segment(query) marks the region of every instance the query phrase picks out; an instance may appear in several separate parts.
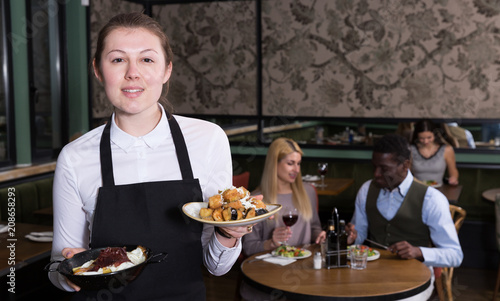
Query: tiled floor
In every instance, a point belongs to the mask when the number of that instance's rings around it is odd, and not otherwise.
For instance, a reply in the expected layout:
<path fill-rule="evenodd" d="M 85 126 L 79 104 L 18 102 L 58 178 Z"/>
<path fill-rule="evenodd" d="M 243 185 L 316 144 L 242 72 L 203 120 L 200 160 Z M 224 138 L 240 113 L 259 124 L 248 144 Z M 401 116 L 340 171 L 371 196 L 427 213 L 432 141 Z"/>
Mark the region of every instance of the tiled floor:
<path fill-rule="evenodd" d="M 488 269 L 488 270 L 468 268 L 456 268 L 453 283 L 453 296 L 455 301 L 492 301 L 493 292 L 497 274 L 497 269 Z M 236 285 L 238 280 L 238 273 L 234 268 L 229 273 L 221 277 L 210 276 L 206 275 L 207 295 L 207 301 L 230 301 L 235 300 Z M 430 300 L 433 301 L 438 301 L 437 295 Z M 500 301 L 500 295 L 496 299 Z"/>

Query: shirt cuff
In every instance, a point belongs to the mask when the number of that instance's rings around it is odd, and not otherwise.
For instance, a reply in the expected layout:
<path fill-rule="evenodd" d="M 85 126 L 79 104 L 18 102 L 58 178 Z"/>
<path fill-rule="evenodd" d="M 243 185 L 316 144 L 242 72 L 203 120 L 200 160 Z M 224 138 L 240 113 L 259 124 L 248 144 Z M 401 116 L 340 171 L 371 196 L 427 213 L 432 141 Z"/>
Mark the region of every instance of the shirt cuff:
<path fill-rule="evenodd" d="M 230 248 L 222 245 L 218 240 L 214 232 L 207 246 L 208 252 L 204 252 L 205 254 L 204 261 L 207 268 L 211 274 L 218 276 L 226 274 L 232 267 L 238 258 L 241 252 L 242 247 L 241 244 L 241 238 L 237 239 L 236 245 Z"/>

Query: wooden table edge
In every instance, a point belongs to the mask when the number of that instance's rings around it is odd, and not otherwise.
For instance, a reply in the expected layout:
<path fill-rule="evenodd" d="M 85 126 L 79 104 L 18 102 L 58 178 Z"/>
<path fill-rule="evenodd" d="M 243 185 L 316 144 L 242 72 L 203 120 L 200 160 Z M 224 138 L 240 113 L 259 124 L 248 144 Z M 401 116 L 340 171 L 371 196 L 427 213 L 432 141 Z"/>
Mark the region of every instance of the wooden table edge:
<path fill-rule="evenodd" d="M 482 197 L 488 201 L 493 202 L 495 202 L 495 196 L 494 194 L 491 198 L 489 195 L 491 192 L 491 194 L 495 193 L 500 193 L 500 188 L 491 188 L 493 189 L 489 189 L 482 192 Z"/>
<path fill-rule="evenodd" d="M 256 281 L 248 277 L 243 270 L 243 266 L 260 254 L 263 254 L 267 252 L 262 252 L 253 255 L 247 258 L 241 263 L 240 268 L 243 278 L 248 284 L 265 292 L 274 294 L 280 292 L 284 295 L 291 298 L 292 300 L 303 301 L 324 301 L 329 300 L 342 301 L 371 300 L 394 300 L 406 298 L 414 296 L 426 290 L 431 284 L 432 277 L 430 276 L 428 280 L 420 286 L 408 289 L 408 290 L 385 295 L 363 296 L 330 296 L 308 295 L 276 288 L 272 288 Z"/>
<path fill-rule="evenodd" d="M 429 287 L 431 283 L 431 278 L 426 283 L 419 287 L 402 292 L 392 294 L 388 295 L 370 296 L 353 296 L 355 297 L 339 296 L 338 297 L 332 296 L 306 295 L 294 292 L 276 289 L 266 286 L 251 279 L 242 273 L 244 280 L 250 285 L 265 292 L 278 296 L 281 294 L 278 292 L 287 297 L 295 301 L 329 301 L 333 300 L 338 301 L 355 301 L 359 300 L 366 301 L 378 301 L 397 300 L 411 297 L 416 295 L 424 291 Z"/>
<path fill-rule="evenodd" d="M 320 187 L 315 187 L 318 195 L 329 196 L 336 196 L 340 194 L 346 190 L 348 188 L 354 184 L 354 179 L 352 178 L 326 178 L 328 179 L 332 179 L 346 181 L 346 183 L 337 190 L 335 191 L 330 190 Z M 319 181 L 315 181 L 313 182 L 306 182 L 309 183 L 322 183 Z"/>

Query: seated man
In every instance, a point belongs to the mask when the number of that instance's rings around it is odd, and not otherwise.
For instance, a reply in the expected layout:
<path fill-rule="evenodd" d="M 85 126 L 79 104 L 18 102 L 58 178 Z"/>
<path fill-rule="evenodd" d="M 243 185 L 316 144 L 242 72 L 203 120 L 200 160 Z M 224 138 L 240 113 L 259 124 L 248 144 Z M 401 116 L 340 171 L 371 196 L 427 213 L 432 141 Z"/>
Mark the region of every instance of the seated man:
<path fill-rule="evenodd" d="M 444 195 L 436 189 L 414 181 L 414 177 L 409 170 L 411 154 L 407 140 L 399 135 L 390 134 L 383 137 L 373 146 L 372 163 L 374 167 L 374 179 L 363 184 L 356 197 L 354 215 L 349 227 L 351 231 L 357 230 L 356 243 L 361 244 L 368 238 L 385 245 L 389 246 L 389 250 L 404 259 L 417 259 L 430 267 L 456 267 L 460 265 L 463 258 L 463 254 L 455 227 L 451 217 L 448 201 Z M 416 300 L 426 300 L 432 295 L 434 279 L 434 274 L 431 280 L 431 285 L 427 290 L 416 296 Z"/>

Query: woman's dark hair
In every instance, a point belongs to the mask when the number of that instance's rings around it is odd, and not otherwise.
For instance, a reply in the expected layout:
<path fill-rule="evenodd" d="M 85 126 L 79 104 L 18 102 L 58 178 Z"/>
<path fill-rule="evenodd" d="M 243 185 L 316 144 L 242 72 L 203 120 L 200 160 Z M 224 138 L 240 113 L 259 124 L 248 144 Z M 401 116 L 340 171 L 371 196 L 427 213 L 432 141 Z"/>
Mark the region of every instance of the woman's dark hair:
<path fill-rule="evenodd" d="M 442 127 L 437 125 L 432 121 L 428 119 L 421 119 L 415 123 L 411 143 L 417 145 L 419 141 L 418 134 L 424 132 L 432 132 L 434 135 L 434 139 L 435 143 L 440 144 L 444 144 L 447 139 L 446 131 Z"/>
<path fill-rule="evenodd" d="M 411 153 L 408 142 L 405 138 L 399 135 L 395 134 L 385 134 L 382 138 L 375 142 L 373 149 L 373 152 L 380 153 L 393 154 L 397 162 L 401 164 L 406 160 L 410 160 L 411 156 Z"/>
<path fill-rule="evenodd" d="M 103 26 L 98 35 L 96 48 L 92 62 L 97 74 L 102 77 L 101 67 L 102 53 L 105 47 L 105 43 L 106 39 L 112 31 L 123 28 L 128 29 L 144 29 L 148 31 L 159 38 L 164 53 L 166 66 L 167 66 L 173 61 L 173 53 L 169 43 L 169 41 L 160 24 L 150 17 L 140 12 L 134 12 L 130 13 L 119 14 L 111 18 L 106 25 Z M 162 97 L 161 101 L 165 105 L 165 109 L 169 112 L 172 112 L 172 105 L 167 101 L 166 97 Z M 166 82 L 165 96 L 168 91 L 168 81 Z"/>

